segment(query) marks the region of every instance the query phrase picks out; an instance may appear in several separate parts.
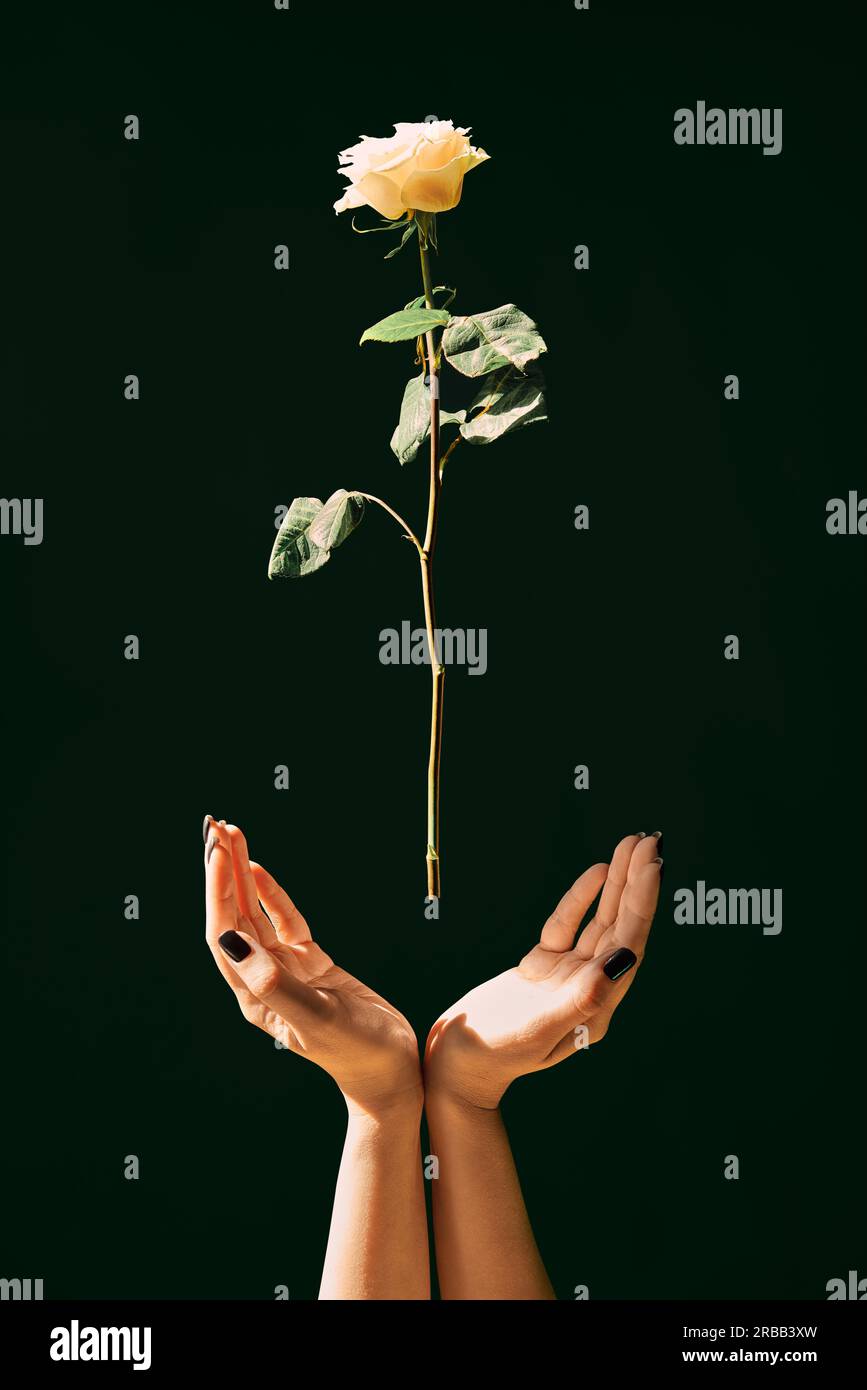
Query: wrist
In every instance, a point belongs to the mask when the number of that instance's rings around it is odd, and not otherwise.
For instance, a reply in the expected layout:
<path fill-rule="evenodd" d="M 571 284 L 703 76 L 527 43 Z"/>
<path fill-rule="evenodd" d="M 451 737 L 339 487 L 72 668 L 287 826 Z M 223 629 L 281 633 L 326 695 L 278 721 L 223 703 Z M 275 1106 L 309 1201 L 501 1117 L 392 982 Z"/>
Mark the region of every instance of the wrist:
<path fill-rule="evenodd" d="M 373 1095 L 343 1094 L 351 1124 L 379 1127 L 387 1126 L 391 1128 L 402 1126 L 418 1128 L 424 1107 L 424 1092 L 420 1076 L 416 1083 Z"/>
<path fill-rule="evenodd" d="M 469 1121 L 482 1120 L 499 1114 L 499 1098 L 492 1094 L 484 1094 L 483 1088 L 468 1088 L 455 1085 L 443 1080 L 426 1080 L 425 1089 L 425 1107 L 428 1113 L 442 1113 L 458 1119 L 463 1118 Z"/>

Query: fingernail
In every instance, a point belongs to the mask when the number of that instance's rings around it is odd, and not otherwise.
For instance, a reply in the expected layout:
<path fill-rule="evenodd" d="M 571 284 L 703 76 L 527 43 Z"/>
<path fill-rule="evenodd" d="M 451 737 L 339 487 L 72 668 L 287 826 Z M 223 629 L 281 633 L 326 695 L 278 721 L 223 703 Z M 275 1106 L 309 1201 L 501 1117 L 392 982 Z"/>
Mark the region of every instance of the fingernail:
<path fill-rule="evenodd" d="M 608 959 L 603 968 L 604 974 L 612 981 L 617 980 L 635 965 L 637 958 L 635 954 L 627 948 L 620 948 Z"/>
<path fill-rule="evenodd" d="M 205 815 L 203 823 L 203 841 L 207 844 L 208 835 L 213 818 L 209 815 Z"/>
<path fill-rule="evenodd" d="M 222 934 L 219 938 L 219 944 L 222 950 L 235 962 L 239 962 L 245 959 L 251 952 L 251 946 L 236 932 L 231 930 Z"/>
<path fill-rule="evenodd" d="M 658 864 L 661 868 L 664 862 L 662 857 L 657 856 L 652 862 Z"/>
<path fill-rule="evenodd" d="M 657 831 L 653 833 L 653 838 L 658 840 L 662 838 L 663 831 Z"/>
<path fill-rule="evenodd" d="M 644 838 L 646 838 L 646 833 L 644 832 L 638 832 L 638 839 L 640 840 Z"/>
<path fill-rule="evenodd" d="M 208 864 L 213 851 L 219 842 L 219 839 L 211 828 L 206 841 L 205 858 L 206 865 Z"/>

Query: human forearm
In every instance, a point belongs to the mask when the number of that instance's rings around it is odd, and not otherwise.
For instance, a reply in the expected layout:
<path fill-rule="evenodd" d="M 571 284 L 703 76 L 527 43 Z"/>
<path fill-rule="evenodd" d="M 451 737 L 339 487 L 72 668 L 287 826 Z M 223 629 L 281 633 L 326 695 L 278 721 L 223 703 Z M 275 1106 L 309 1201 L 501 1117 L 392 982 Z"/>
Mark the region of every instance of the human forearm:
<path fill-rule="evenodd" d="M 433 1214 L 438 1277 L 443 1300 L 549 1300 L 555 1297 L 533 1236 L 500 1109 L 482 1109 L 434 1088 L 427 1092 L 426 1107 L 432 1150 L 439 1160 L 439 1177 L 433 1184 Z"/>
<path fill-rule="evenodd" d="M 338 1178 L 320 1294 L 322 1300 L 422 1300 L 430 1298 L 428 1241 L 419 1135 L 421 1101 L 404 1104 L 375 1116 L 351 1110 Z"/>

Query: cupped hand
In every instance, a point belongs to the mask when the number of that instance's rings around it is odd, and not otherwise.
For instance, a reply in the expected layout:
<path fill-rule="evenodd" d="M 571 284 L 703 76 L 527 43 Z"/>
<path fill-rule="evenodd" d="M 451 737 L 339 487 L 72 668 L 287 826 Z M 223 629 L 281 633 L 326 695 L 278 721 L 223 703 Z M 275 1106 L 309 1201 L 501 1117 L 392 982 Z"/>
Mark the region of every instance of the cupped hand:
<path fill-rule="evenodd" d="M 292 1051 L 316 1063 L 332 1077 L 344 1095 L 350 1110 L 374 1115 L 402 1106 L 421 1107 L 422 1088 L 418 1043 L 408 1020 L 384 999 L 339 967 L 313 940 L 309 925 L 285 892 L 265 869 L 249 860 L 246 840 L 239 828 L 208 818 L 205 854 L 206 894 L 206 938 L 216 963 L 234 993 L 244 1017 Z"/>
<path fill-rule="evenodd" d="M 619 842 L 610 865 L 598 864 L 586 870 L 564 896 L 543 927 L 539 941 L 517 966 L 473 989 L 441 1016 L 430 1032 L 425 1053 L 425 1084 L 428 1097 L 442 1095 L 486 1109 L 495 1109 L 511 1081 L 522 1075 L 552 1066 L 605 1036 L 613 1013 L 629 989 L 642 960 L 659 893 L 661 866 L 658 836 L 631 835 Z M 597 910 L 575 942 L 576 933 L 601 889 Z"/>

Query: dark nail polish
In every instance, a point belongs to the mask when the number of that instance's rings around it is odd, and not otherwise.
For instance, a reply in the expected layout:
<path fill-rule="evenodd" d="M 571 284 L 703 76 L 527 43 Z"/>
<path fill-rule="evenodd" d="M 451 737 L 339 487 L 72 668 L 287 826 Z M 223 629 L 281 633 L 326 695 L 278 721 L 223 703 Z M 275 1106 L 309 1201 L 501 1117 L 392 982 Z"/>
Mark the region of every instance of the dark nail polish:
<path fill-rule="evenodd" d="M 219 938 L 219 944 L 222 950 L 235 962 L 239 962 L 245 959 L 251 952 L 251 947 L 239 934 L 231 930 L 222 934 Z"/>
<path fill-rule="evenodd" d="M 203 839 L 204 843 L 207 843 L 210 828 L 213 818 L 209 815 L 205 815 L 203 823 Z"/>
<path fill-rule="evenodd" d="M 646 833 L 644 832 L 638 832 L 638 839 L 641 840 L 645 838 L 646 838 Z"/>
<path fill-rule="evenodd" d="M 627 948 L 620 948 L 608 959 L 603 968 L 604 974 L 612 981 L 617 980 L 636 964 L 637 956 Z"/>
<path fill-rule="evenodd" d="M 663 831 L 657 831 L 653 833 L 653 837 L 659 840 L 662 838 Z"/>
<path fill-rule="evenodd" d="M 205 853 L 205 863 L 208 864 L 213 851 L 216 846 L 219 842 L 218 838 L 212 829 L 209 833 L 207 839 Z"/>

